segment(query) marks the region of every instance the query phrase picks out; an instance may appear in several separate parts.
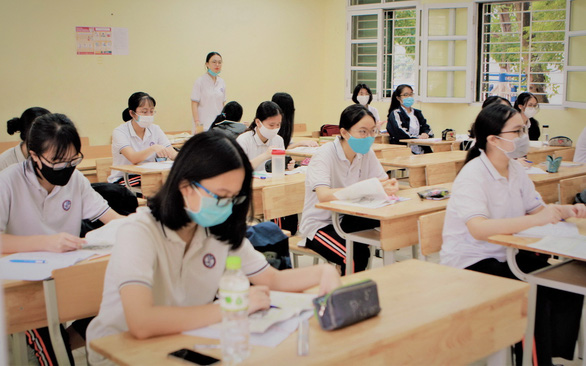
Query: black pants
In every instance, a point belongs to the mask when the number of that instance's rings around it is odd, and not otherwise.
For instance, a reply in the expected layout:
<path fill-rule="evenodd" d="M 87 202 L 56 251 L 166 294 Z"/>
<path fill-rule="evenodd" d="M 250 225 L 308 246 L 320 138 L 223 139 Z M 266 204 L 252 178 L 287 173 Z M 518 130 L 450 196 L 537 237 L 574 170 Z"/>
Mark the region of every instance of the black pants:
<path fill-rule="evenodd" d="M 293 214 L 295 215 L 291 215 L 273 219 L 272 221 L 281 229 L 283 230 L 287 230 L 291 232 L 291 235 L 295 235 L 297 233 L 298 227 L 298 214 Z"/>
<path fill-rule="evenodd" d="M 552 365 L 552 357 L 561 357 L 569 360 L 573 359 L 575 346 L 579 332 L 581 315 L 583 303 L 583 296 L 578 294 L 568 292 L 542 286 L 538 286 L 537 293 L 535 325 L 534 336 L 538 365 Z M 493 258 L 489 258 L 476 263 L 466 268 L 471 270 L 513 279 L 517 279 L 510 270 L 507 262 L 500 262 Z M 531 272 L 547 266 L 547 256 L 521 250 L 517 256 L 518 267 L 524 272 Z M 520 365 L 522 361 L 522 347 L 519 342 L 515 347 L 516 364 Z"/>
<path fill-rule="evenodd" d="M 346 242 L 335 231 L 332 223 L 318 230 L 312 240 L 307 239 L 306 243 L 306 247 L 313 250 L 330 262 L 335 263 L 342 266 L 342 274 L 345 274 L 346 252 Z M 341 222 L 341 226 L 344 232 L 353 232 L 370 229 L 380 226 L 380 221 L 368 219 L 349 215 L 343 215 Z M 365 270 L 370 256 L 370 252 L 368 245 L 360 243 L 354 243 L 354 273 Z"/>

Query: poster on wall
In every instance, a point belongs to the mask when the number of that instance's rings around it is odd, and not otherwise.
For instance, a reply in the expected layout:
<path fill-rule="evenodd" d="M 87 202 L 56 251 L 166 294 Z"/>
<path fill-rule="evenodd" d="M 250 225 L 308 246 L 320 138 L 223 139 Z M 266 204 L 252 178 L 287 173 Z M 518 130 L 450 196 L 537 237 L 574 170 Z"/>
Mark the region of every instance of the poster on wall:
<path fill-rule="evenodd" d="M 78 26 L 76 29 L 76 37 L 77 55 L 128 55 L 128 28 L 97 27 L 90 27 Z"/>

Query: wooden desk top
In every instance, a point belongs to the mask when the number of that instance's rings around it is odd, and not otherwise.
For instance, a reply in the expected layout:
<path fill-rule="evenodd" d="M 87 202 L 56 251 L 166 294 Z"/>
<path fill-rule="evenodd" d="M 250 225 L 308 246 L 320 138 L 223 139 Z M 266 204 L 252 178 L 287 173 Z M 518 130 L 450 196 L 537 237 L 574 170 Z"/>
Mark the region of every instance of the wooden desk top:
<path fill-rule="evenodd" d="M 439 200 L 421 200 L 416 193 L 431 188 L 440 188 L 452 189 L 452 182 L 438 185 L 399 190 L 397 196 L 410 198 L 409 200 L 378 208 L 368 208 L 329 202 L 316 204 L 316 207 L 345 214 L 364 217 L 377 220 L 391 220 L 414 215 L 420 215 L 441 210 L 446 208 L 449 199 Z"/>
<path fill-rule="evenodd" d="M 586 175 L 586 164 L 581 164 L 583 165 L 568 167 L 560 166 L 557 173 L 537 174 L 530 174 L 529 176 L 532 181 L 536 184 L 545 183 L 556 181 L 563 179 L 570 178 L 583 175 Z M 536 166 L 544 170 L 547 169 L 545 165 L 538 164 Z"/>
<path fill-rule="evenodd" d="M 434 146 L 435 145 L 450 145 L 458 141 L 453 140 L 455 141 L 448 141 L 432 139 L 401 139 L 400 142 L 406 143 L 409 145 L 415 144 L 416 145 Z"/>
<path fill-rule="evenodd" d="M 435 164 L 453 162 L 462 162 L 466 159 L 467 151 L 453 151 L 439 152 L 427 154 L 395 157 L 391 159 L 384 159 L 380 161 L 383 166 L 389 166 L 405 168 L 426 167 L 424 166 Z"/>
<path fill-rule="evenodd" d="M 82 161 L 76 168 L 81 171 L 95 170 L 96 168 L 96 159 L 94 158 L 84 158 Z"/>
<path fill-rule="evenodd" d="M 269 178 L 263 179 L 257 178 L 253 178 L 252 183 L 252 187 L 253 191 L 262 190 L 263 187 L 278 185 L 290 183 L 295 183 L 305 181 L 306 174 L 302 173 L 286 175 L 284 179 L 277 179 Z"/>
<path fill-rule="evenodd" d="M 496 235 L 489 237 L 488 241 L 495 244 L 503 245 L 503 246 L 543 253 L 550 255 L 559 255 L 559 253 L 547 251 L 531 247 L 529 245 L 539 241 L 541 238 L 528 237 L 524 237 L 512 235 Z M 586 219 L 581 219 L 571 218 L 566 221 L 576 223 L 581 234 L 586 236 Z M 569 257 L 565 255 L 563 256 L 566 257 L 578 260 L 583 261 L 583 258 Z"/>
<path fill-rule="evenodd" d="M 526 325 L 526 302 L 529 285 L 522 282 L 415 260 L 408 261 L 351 275 L 341 279 L 346 283 L 368 278 L 376 280 L 382 311 L 378 316 L 346 328 L 330 332 L 321 330 L 315 318 L 310 319 L 309 355 L 304 357 L 297 356 L 297 334 L 293 334 L 277 347 L 272 348 L 253 346 L 250 358 L 243 365 L 301 365 L 363 364 L 380 365 L 467 364 L 486 356 L 521 339 Z M 174 335 L 142 340 L 135 339 L 126 332 L 92 341 L 91 348 L 121 365 L 181 365 L 178 361 L 167 359 L 167 354 L 183 347 L 192 348 L 195 343 L 219 344 L 219 341 L 183 335 Z M 197 351 L 220 358 L 220 349 L 201 350 Z"/>
<path fill-rule="evenodd" d="M 572 147 L 554 146 L 543 146 L 539 147 L 530 147 L 529 152 L 529 153 L 542 152 L 553 152 L 566 149 L 570 149 Z"/>
<path fill-rule="evenodd" d="M 132 174 L 159 174 L 165 171 L 169 171 L 170 169 L 169 165 L 163 163 L 161 169 L 156 169 L 144 168 L 139 165 L 116 165 L 110 166 L 111 169 L 120 171 Z"/>

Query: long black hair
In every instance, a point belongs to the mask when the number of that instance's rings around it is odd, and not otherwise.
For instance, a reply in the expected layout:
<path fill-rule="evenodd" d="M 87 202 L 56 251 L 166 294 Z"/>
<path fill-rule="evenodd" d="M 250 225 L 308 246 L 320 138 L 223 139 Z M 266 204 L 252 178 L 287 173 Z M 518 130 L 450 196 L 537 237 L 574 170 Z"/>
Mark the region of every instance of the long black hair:
<path fill-rule="evenodd" d="M 371 103 L 373 99 L 373 96 L 370 88 L 365 84 L 357 84 L 353 91 L 352 100 L 355 104 L 360 104 L 357 98 L 358 95 L 361 89 L 365 89 L 368 92 L 369 96 L 369 100 L 367 104 L 367 105 Z"/>
<path fill-rule="evenodd" d="M 184 181 L 193 182 L 211 178 L 235 169 L 244 168 L 245 176 L 239 196 L 247 196 L 242 204 L 234 205 L 232 213 L 226 221 L 220 224 L 209 228 L 210 233 L 220 240 L 229 243 L 233 249 L 239 248 L 246 233 L 246 217 L 251 208 L 251 194 L 252 168 L 246 155 L 238 143 L 233 139 L 213 130 L 197 134 L 188 140 L 177 155 L 172 168 L 166 181 L 160 190 L 148 203 L 154 217 L 163 224 L 173 230 L 177 230 L 187 225 L 191 221 L 186 212 L 184 199 L 180 190 L 180 186 Z"/>
<path fill-rule="evenodd" d="M 348 133 L 350 129 L 363 118 L 366 116 L 372 117 L 373 121 L 376 121 L 373 114 L 368 109 L 368 108 L 360 104 L 353 104 L 344 109 L 340 117 L 339 128 L 344 128 Z M 342 135 L 340 138 L 343 139 Z"/>
<path fill-rule="evenodd" d="M 42 115 L 51 113 L 47 109 L 40 107 L 32 107 L 25 110 L 22 114 L 20 118 L 16 117 L 11 119 L 7 121 L 7 131 L 9 135 L 13 135 L 16 132 L 20 132 L 20 139 L 25 143 L 27 135 L 34 120 L 38 117 Z"/>
<path fill-rule="evenodd" d="M 295 108 L 293 99 L 291 95 L 283 92 L 279 92 L 274 94 L 272 98 L 272 102 L 274 102 L 281 108 L 282 112 L 282 121 L 280 129 L 278 133 L 283 139 L 285 148 L 289 146 L 294 129 L 294 122 Z"/>
<path fill-rule="evenodd" d="M 391 102 L 388 113 L 390 115 L 392 111 L 401 107 L 401 103 L 399 99 L 405 88 L 409 88 L 413 93 L 413 89 L 410 85 L 404 84 L 402 84 L 398 86 L 397 87 L 392 94 L 391 98 Z"/>
<path fill-rule="evenodd" d="M 524 93 L 519 94 L 516 99 L 513 107 L 518 111 L 521 112 L 519 105 L 520 106 L 521 105 L 526 106 L 526 105 L 531 98 L 534 98 L 537 103 L 538 103 L 538 101 L 537 97 L 533 94 L 529 92 L 522 92 Z"/>
<path fill-rule="evenodd" d="M 128 107 L 122 113 L 122 118 L 124 122 L 131 121 L 132 117 L 129 112 L 130 110 L 136 113 L 136 109 L 146 103 L 150 104 L 154 107 L 156 106 L 156 102 L 154 98 L 148 94 L 144 92 L 135 92 L 129 97 L 128 102 Z"/>
<path fill-rule="evenodd" d="M 47 114 L 37 117 L 34 121 L 30 129 L 26 140 L 28 150 L 33 151 L 39 156 L 44 155 L 44 153 L 53 147 L 55 149 L 54 156 L 44 158 L 54 161 L 64 160 L 72 145 L 75 149 L 78 155 L 81 151 L 81 140 L 74 124 L 66 115 L 57 113 L 53 114 Z"/>
<path fill-rule="evenodd" d="M 255 134 L 256 120 L 257 119 L 262 122 L 268 118 L 279 115 L 283 115 L 281 108 L 275 102 L 269 101 L 264 101 L 257 108 L 255 117 L 247 129 L 251 131 Z"/>
<path fill-rule="evenodd" d="M 476 141 L 473 147 L 469 150 L 464 164 L 479 156 L 480 156 L 480 149 L 486 151 L 487 140 L 488 136 L 500 134 L 503 127 L 509 119 L 519 112 L 511 107 L 499 103 L 491 105 L 481 110 L 476 119 L 472 127 L 474 136 Z"/>

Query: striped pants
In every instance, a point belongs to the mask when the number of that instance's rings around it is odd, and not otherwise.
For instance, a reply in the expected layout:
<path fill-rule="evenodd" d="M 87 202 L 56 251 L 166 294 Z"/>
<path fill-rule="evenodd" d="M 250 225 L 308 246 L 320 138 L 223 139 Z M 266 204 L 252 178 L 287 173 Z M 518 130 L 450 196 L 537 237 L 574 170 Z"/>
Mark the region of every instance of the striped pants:
<path fill-rule="evenodd" d="M 336 232 L 332 223 L 318 230 L 312 240 L 306 239 L 306 247 L 313 250 L 330 262 L 341 265 L 342 269 L 342 274 L 345 274 L 346 252 L 346 242 Z M 343 215 L 341 222 L 341 226 L 344 232 L 353 232 L 370 229 L 380 226 L 380 221 L 368 219 L 349 215 Z M 370 252 L 368 245 L 360 243 L 354 243 L 354 273 L 365 270 L 370 256 Z"/>

